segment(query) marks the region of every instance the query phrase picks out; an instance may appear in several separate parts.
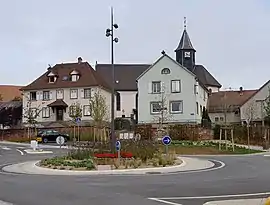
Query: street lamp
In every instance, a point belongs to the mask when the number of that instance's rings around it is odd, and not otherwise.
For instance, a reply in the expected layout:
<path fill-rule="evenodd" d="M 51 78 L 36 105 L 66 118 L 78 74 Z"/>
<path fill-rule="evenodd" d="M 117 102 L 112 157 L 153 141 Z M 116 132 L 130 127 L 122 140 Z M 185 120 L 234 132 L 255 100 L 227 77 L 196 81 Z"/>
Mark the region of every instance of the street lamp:
<path fill-rule="evenodd" d="M 115 91 L 115 77 L 114 60 L 114 43 L 118 43 L 119 39 L 115 37 L 114 36 L 114 29 L 118 29 L 118 25 L 114 23 L 114 20 L 113 7 L 111 7 L 111 28 L 106 29 L 106 37 L 110 37 L 111 39 L 111 57 L 112 75 L 112 87 L 111 100 L 111 139 L 113 144 L 113 146 L 116 140 L 115 136 L 114 121 L 115 109 L 114 111 L 115 99 L 114 93 Z"/>

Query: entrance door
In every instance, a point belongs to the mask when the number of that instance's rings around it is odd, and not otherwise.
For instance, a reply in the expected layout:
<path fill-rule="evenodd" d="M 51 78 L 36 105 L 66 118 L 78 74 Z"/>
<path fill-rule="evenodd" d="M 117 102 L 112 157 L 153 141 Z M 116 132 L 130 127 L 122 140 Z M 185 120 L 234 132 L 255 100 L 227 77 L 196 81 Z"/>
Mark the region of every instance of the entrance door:
<path fill-rule="evenodd" d="M 63 116 L 64 112 L 63 114 L 63 109 L 61 108 L 56 108 L 56 120 L 59 121 L 63 121 Z"/>

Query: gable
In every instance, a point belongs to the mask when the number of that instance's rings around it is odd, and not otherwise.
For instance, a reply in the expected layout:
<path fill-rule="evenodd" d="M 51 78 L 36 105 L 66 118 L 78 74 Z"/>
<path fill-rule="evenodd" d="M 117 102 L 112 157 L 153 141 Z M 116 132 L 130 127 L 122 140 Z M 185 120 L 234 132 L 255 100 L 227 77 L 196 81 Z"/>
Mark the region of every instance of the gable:
<path fill-rule="evenodd" d="M 190 71 L 186 68 L 181 65 L 173 59 L 166 54 L 164 54 L 153 64 L 138 77 L 137 80 L 138 81 L 146 76 L 151 75 L 154 73 L 156 75 L 161 75 L 162 70 L 165 68 L 169 68 L 170 70 L 170 75 L 172 75 L 176 73 L 180 70 L 185 71 L 183 72 L 188 74 L 187 75 L 195 77 L 195 74 Z M 150 73 L 152 74 L 149 74 Z"/>

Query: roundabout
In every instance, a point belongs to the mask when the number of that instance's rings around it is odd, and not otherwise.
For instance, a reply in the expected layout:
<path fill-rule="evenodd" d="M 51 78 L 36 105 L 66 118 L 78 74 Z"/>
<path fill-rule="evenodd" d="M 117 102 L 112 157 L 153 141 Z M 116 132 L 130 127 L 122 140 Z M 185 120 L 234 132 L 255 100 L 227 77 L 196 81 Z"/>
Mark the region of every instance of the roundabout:
<path fill-rule="evenodd" d="M 34 164 L 43 159 L 64 154 L 67 150 L 55 149 L 46 150 L 54 153 L 34 154 L 27 154 L 21 155 L 20 152 L 16 151 L 17 147 L 12 145 L 7 145 L 11 150 L 2 150 L 0 158 L 0 162 L 3 171 L 0 175 L 0 204 L 4 205 L 4 203 L 16 205 L 35 205 L 62 204 L 66 205 L 81 204 L 95 204 L 99 205 L 108 204 L 153 205 L 163 204 L 180 205 L 195 205 L 206 204 L 211 205 L 211 201 L 241 200 L 250 198 L 257 199 L 256 204 L 261 199 L 269 196 L 269 180 L 270 158 L 261 155 L 231 156 L 188 156 L 182 157 L 183 162 L 179 170 L 175 172 L 161 173 L 154 172 L 150 174 L 145 173 L 135 174 L 102 174 L 97 175 L 83 174 L 47 174 L 19 173 L 6 169 L 19 165 L 30 163 Z M 199 162 L 211 167 L 196 168 Z M 53 170 L 61 172 L 66 170 Z M 229 201 L 232 205 L 235 202 Z M 241 201 L 236 201 L 239 205 Z"/>

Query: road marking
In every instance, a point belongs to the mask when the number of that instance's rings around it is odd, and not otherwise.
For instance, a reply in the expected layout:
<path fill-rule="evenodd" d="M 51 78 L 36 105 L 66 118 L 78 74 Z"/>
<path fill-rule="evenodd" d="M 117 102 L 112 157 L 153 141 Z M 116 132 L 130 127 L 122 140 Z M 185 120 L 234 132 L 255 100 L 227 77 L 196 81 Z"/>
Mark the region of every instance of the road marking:
<path fill-rule="evenodd" d="M 2 201 L 0 199 L 0 205 L 13 205 L 13 204 L 8 202 Z"/>
<path fill-rule="evenodd" d="M 23 151 L 22 151 L 18 149 L 15 150 L 19 152 L 20 152 L 21 155 L 24 155 Z"/>
<path fill-rule="evenodd" d="M 208 196 L 202 196 L 186 197 L 164 197 L 158 198 L 156 199 L 163 200 L 180 200 L 197 199 L 208 199 L 221 198 L 225 198 L 242 197 L 257 196 L 270 195 L 270 192 L 266 192 L 262 193 L 253 193 L 243 194 L 227 195 Z"/>
<path fill-rule="evenodd" d="M 25 149 L 27 147 L 16 147 L 19 149 Z"/>
<path fill-rule="evenodd" d="M 172 205 L 183 205 L 178 203 L 172 202 L 171 202 L 163 200 L 156 198 L 147 198 L 150 200 L 156 201 L 162 203 Z"/>
<path fill-rule="evenodd" d="M 2 147 L 3 150 L 11 150 L 11 148 L 6 147 Z"/>

